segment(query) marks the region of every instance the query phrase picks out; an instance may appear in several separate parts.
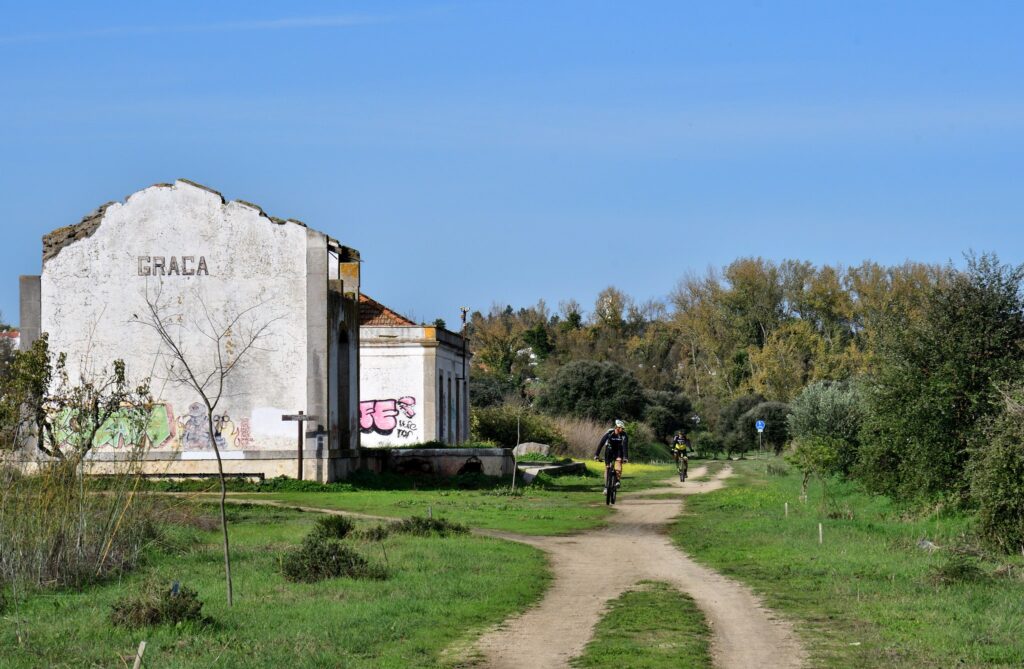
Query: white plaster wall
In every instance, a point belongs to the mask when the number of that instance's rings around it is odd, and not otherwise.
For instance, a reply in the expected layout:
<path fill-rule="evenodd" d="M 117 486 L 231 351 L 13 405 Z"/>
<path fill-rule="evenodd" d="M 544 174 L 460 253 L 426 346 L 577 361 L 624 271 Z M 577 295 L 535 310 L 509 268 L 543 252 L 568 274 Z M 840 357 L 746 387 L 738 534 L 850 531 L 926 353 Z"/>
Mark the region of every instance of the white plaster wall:
<path fill-rule="evenodd" d="M 261 302 L 250 318 L 256 324 L 274 320 L 259 350 L 253 350 L 233 372 L 216 415 L 227 416 L 222 434 L 224 451 L 269 450 L 295 447 L 295 424 L 282 422 L 280 416 L 306 406 L 306 228 L 292 222 L 276 224 L 251 207 L 237 202 L 224 203 L 218 194 L 179 181 L 172 187 L 151 187 L 107 208 L 102 222 L 91 237 L 75 241 L 44 263 L 42 275 L 42 330 L 49 333 L 52 352 L 66 352 L 71 374 L 94 373 L 118 358 L 124 359 L 130 376 L 136 380 L 152 375 L 152 394 L 167 406 L 169 439 L 155 446 L 158 450 L 181 448 L 183 460 L 207 458 L 211 445 L 186 435 L 191 406 L 199 400 L 194 391 L 168 381 L 161 346 L 155 332 L 136 321 L 146 315 L 144 294 L 160 292 L 168 313 L 181 324 L 182 343 L 200 369 L 211 369 L 215 348 L 198 330 L 196 323 L 206 323 L 199 298 L 203 298 L 218 322 Z M 204 256 L 209 276 L 139 276 L 139 256 L 194 256 L 193 269 Z M 206 415 L 193 413 L 193 423 Z"/>
<path fill-rule="evenodd" d="M 387 340 L 377 340 L 376 345 L 368 342 L 360 345 L 360 418 L 361 446 L 367 447 L 416 444 L 424 442 L 424 422 L 434 418 L 424 413 L 424 360 L 427 350 L 421 344 L 412 342 L 400 344 Z M 368 337 L 368 333 L 361 330 L 360 337 L 364 343 Z M 413 330 L 422 334 L 422 328 L 401 328 L 401 330 Z M 416 404 L 409 404 L 404 398 L 412 398 Z"/>
<path fill-rule="evenodd" d="M 438 407 L 438 411 L 445 411 L 444 421 L 445 427 L 444 441 L 455 444 L 458 437 L 463 441 L 468 441 L 468 415 L 464 408 L 468 405 L 465 396 L 467 385 L 462 383 L 463 367 L 461 351 L 454 350 L 448 346 L 442 345 L 437 348 L 437 376 L 444 379 L 445 395 L 445 402 L 444 407 Z M 468 375 L 468 363 L 466 372 Z"/>

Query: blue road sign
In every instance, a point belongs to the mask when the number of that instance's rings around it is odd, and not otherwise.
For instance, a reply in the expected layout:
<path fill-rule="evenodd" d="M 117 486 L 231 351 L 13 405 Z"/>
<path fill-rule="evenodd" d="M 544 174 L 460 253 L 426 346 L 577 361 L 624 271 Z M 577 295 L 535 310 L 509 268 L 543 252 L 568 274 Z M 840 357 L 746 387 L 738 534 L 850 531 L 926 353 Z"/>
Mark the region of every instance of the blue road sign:
<path fill-rule="evenodd" d="M 755 424 L 756 429 L 759 433 L 763 432 L 766 426 L 766 424 L 764 420 L 757 420 Z"/>

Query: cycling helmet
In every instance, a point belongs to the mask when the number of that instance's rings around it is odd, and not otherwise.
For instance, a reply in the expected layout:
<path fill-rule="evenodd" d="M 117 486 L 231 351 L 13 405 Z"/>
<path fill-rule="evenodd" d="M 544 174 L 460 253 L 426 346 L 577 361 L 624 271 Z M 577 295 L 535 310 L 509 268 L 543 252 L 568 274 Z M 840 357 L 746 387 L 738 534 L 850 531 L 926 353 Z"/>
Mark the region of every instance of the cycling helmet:
<path fill-rule="evenodd" d="M 615 427 L 624 429 L 626 427 L 625 423 L 621 420 L 615 420 Z"/>

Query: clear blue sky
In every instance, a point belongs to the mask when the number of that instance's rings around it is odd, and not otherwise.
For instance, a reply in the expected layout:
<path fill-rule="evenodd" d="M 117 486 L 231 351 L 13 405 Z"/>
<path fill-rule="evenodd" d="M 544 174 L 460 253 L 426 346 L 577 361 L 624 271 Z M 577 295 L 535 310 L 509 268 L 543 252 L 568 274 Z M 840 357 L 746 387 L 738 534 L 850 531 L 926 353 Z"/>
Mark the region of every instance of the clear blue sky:
<path fill-rule="evenodd" d="M 363 251 L 365 292 L 420 319 L 457 321 L 458 307 L 576 298 L 586 306 L 610 283 L 641 299 L 667 295 L 681 275 L 747 255 L 806 259 L 819 263 L 958 261 L 965 249 L 997 251 L 1005 261 L 1024 262 L 1021 227 L 1024 199 L 1024 4 L 1017 2 L 441 2 L 28 3 L 0 0 L 0 182 L 4 243 L 0 245 L 0 313 L 17 322 L 17 276 L 40 272 L 41 235 L 145 186 L 184 177 L 261 205 L 271 214 L 300 219 Z"/>

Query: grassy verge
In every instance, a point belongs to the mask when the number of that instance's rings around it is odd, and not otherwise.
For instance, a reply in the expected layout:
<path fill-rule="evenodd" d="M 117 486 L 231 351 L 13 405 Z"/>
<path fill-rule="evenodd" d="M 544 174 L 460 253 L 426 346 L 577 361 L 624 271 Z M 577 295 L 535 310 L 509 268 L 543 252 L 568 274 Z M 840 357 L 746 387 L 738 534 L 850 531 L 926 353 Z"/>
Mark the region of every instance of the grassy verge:
<path fill-rule="evenodd" d="M 629 667 L 635 669 L 664 669 L 682 667 L 689 669 L 711 668 L 710 643 L 711 632 L 703 616 L 692 600 L 664 582 L 641 582 L 640 588 L 625 593 L 610 603 L 608 612 L 595 629 L 594 639 L 587 645 L 582 655 L 571 662 L 573 667 L 595 669 Z"/>
<path fill-rule="evenodd" d="M 830 482 L 828 501 L 823 503 L 821 484 L 813 483 L 809 503 L 799 502 L 800 477 L 792 468 L 786 475 L 768 475 L 766 461 L 750 460 L 730 463 L 737 474 L 725 490 L 687 499 L 687 512 L 674 528 L 673 539 L 693 557 L 750 585 L 763 596 L 767 605 L 793 618 L 811 654 L 813 667 L 943 668 L 948 667 L 1024 667 L 1024 559 L 980 554 L 967 543 L 968 520 L 960 515 L 938 513 L 925 517 L 909 517 L 885 498 L 866 495 L 851 483 Z M 924 538 L 942 548 L 928 551 L 917 545 Z M 818 544 L 818 523 L 823 523 L 824 543 Z M 790 510 L 788 519 L 783 513 L 786 501 Z M 781 461 L 773 458 L 774 469 Z"/>
<path fill-rule="evenodd" d="M 216 527 L 209 508 L 202 512 L 208 522 L 170 526 L 160 547 L 151 548 L 142 567 L 119 582 L 87 587 L 80 592 L 62 591 L 33 595 L 0 614 L 0 665 L 6 669 L 37 667 L 124 667 L 141 639 L 147 640 L 146 667 L 327 667 L 371 668 L 436 667 L 444 647 L 476 636 L 480 631 L 537 600 L 547 583 L 545 560 L 539 551 L 514 543 L 470 536 L 434 537 L 391 536 L 379 542 L 345 539 L 373 562 L 391 566 L 388 581 L 335 579 L 313 584 L 287 583 L 277 570 L 280 553 L 298 544 L 312 525 L 317 515 L 264 507 L 232 507 L 231 512 L 236 606 L 226 608 L 218 533 L 195 527 Z M 109 623 L 110 604 L 151 578 L 169 585 L 176 580 L 198 591 L 213 624 L 146 628 L 130 632 Z"/>
<path fill-rule="evenodd" d="M 430 513 L 474 527 L 538 535 L 558 535 L 601 527 L 612 511 L 604 504 L 602 495 L 603 465 L 592 461 L 587 463 L 588 475 L 551 477 L 542 474 L 533 485 L 518 486 L 514 494 L 507 482 L 474 489 L 467 489 L 436 482 L 426 482 L 426 488 L 388 490 L 352 485 L 343 490 L 335 490 L 325 486 L 323 491 L 240 494 L 243 498 L 269 500 L 304 506 L 335 509 L 391 517 L 406 517 Z M 624 472 L 623 491 L 635 491 L 657 486 L 675 471 L 668 465 L 627 464 Z"/>

